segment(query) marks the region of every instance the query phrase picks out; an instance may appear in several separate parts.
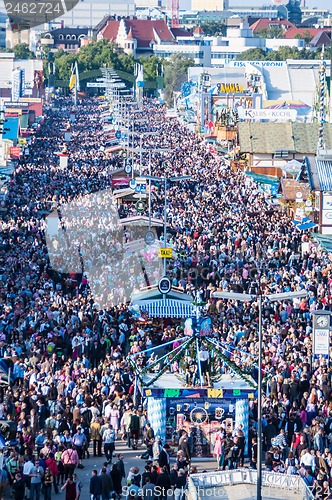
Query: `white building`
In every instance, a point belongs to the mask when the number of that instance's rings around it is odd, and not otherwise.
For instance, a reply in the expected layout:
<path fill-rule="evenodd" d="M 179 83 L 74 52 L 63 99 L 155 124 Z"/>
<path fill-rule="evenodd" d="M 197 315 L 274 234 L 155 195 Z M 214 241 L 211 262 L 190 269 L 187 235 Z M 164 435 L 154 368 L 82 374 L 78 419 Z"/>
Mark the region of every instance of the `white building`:
<path fill-rule="evenodd" d="M 43 73 L 43 61 L 38 59 L 14 60 L 14 53 L 0 53 L 0 65 L 1 69 L 0 76 L 0 86 L 2 97 L 10 96 L 13 90 L 14 80 L 13 76 L 17 75 L 17 70 L 21 70 L 24 75 L 24 81 L 22 84 L 24 88 L 22 88 L 23 95 L 27 96 L 31 95 L 31 89 L 35 87 L 36 72 Z"/>
<path fill-rule="evenodd" d="M 199 10 L 212 11 L 225 11 L 229 9 L 229 0 L 192 0 L 191 5 L 191 9 L 201 11 Z"/>
<path fill-rule="evenodd" d="M 239 28 L 228 28 L 227 31 L 226 37 L 215 37 L 212 39 L 211 56 L 211 66 L 219 66 L 220 59 L 236 59 L 238 55 L 247 50 L 258 48 L 265 50 L 266 48 L 266 39 L 253 36 L 253 33 L 247 24 L 242 23 Z"/>
<path fill-rule="evenodd" d="M 211 45 L 202 43 L 180 43 L 182 42 L 181 38 L 178 38 L 178 44 L 158 44 L 154 45 L 154 53 L 157 57 L 164 58 L 168 59 L 171 55 L 177 54 L 181 54 L 187 57 L 192 58 L 197 66 L 211 66 Z M 190 42 L 194 37 L 187 37 L 182 41 Z"/>
<path fill-rule="evenodd" d="M 162 0 L 135 0 L 136 9 L 137 8 L 153 8 L 162 7 Z"/>
<path fill-rule="evenodd" d="M 183 54 L 193 58 L 198 66 L 215 67 L 219 67 L 223 65 L 224 60 L 236 60 L 239 55 L 245 51 L 250 49 L 275 50 L 283 46 L 302 48 L 304 47 L 304 40 L 300 39 L 266 39 L 258 37 L 254 37 L 252 31 L 247 24 L 242 23 L 239 28 L 227 28 L 227 36 L 219 36 L 215 37 L 205 36 L 200 28 L 196 28 L 192 37 L 177 37 L 177 43 L 161 44 L 154 45 L 154 54 L 160 57 L 168 58 L 173 54 Z"/>
<path fill-rule="evenodd" d="M 81 0 L 73 9 L 66 14 L 57 18 L 57 22 L 64 20 L 66 27 L 76 27 L 81 26 L 94 27 L 106 16 L 116 16 L 123 17 L 135 15 L 135 0 Z"/>

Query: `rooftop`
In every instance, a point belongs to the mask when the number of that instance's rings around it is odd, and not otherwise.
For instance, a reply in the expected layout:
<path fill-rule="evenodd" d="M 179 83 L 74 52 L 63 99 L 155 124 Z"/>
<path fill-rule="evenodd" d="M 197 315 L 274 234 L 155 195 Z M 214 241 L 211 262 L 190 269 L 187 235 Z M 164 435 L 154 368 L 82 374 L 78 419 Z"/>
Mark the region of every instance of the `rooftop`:
<path fill-rule="evenodd" d="M 258 123 L 242 122 L 238 124 L 240 147 L 241 152 L 246 153 L 261 153 L 274 154 L 277 150 L 290 151 L 305 154 L 316 154 L 319 132 L 319 123 Z M 332 148 L 332 124 L 324 123 L 324 142 L 329 150 Z"/>
<path fill-rule="evenodd" d="M 163 42 L 170 42 L 174 41 L 174 36 L 164 20 L 153 20 L 131 19 L 124 19 L 123 21 L 125 25 L 127 33 L 130 33 L 130 37 L 136 39 L 138 48 L 146 48 L 150 46 L 151 42 L 156 41 L 157 37 Z M 102 30 L 103 37 L 114 41 L 117 38 L 120 22 L 110 19 Z"/>

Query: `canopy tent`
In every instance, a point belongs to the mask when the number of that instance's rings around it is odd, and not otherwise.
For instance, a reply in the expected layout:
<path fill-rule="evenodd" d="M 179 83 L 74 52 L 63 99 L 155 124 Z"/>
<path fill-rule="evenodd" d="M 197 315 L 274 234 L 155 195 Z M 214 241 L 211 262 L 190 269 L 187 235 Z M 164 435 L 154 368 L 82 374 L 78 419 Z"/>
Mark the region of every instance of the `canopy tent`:
<path fill-rule="evenodd" d="M 5 385 L 12 385 L 14 381 L 13 370 L 13 366 L 14 364 L 11 358 L 0 358 L 0 386 Z"/>
<path fill-rule="evenodd" d="M 328 252 L 332 253 L 332 234 L 331 236 L 327 235 L 323 235 L 318 233 L 311 233 L 311 236 L 316 239 L 316 240 L 323 249 Z"/>
<path fill-rule="evenodd" d="M 17 117 L 9 117 L 5 119 L 3 127 L 2 138 L 4 140 L 9 140 L 15 142 L 17 141 L 19 133 L 19 118 Z"/>
<path fill-rule="evenodd" d="M 193 316 L 195 312 L 195 308 L 192 304 L 193 298 L 189 295 L 185 294 L 180 288 L 172 287 L 165 300 L 155 284 L 154 286 L 146 288 L 134 294 L 132 298 L 132 304 L 138 306 L 141 311 L 147 312 L 149 317 L 158 318 L 188 318 Z"/>
<path fill-rule="evenodd" d="M 262 190 L 267 193 L 273 196 L 273 197 L 277 196 L 279 184 L 279 180 L 278 179 L 274 177 L 247 171 L 246 170 L 245 174 L 260 185 Z"/>
<path fill-rule="evenodd" d="M 127 217 L 125 218 L 120 221 L 123 226 L 140 226 L 138 227 L 145 226 L 149 226 L 149 224 L 153 227 L 163 227 L 163 220 L 153 217 L 150 218 L 150 221 L 148 216 L 143 216 L 137 215 L 139 216 L 135 216 Z"/>
<path fill-rule="evenodd" d="M 262 184 L 269 184 L 267 185 L 275 186 L 277 190 L 279 184 L 279 180 L 278 179 L 274 177 L 247 171 L 244 174 L 250 177 L 256 182 Z"/>
<path fill-rule="evenodd" d="M 175 300 L 167 299 L 165 300 L 161 299 L 147 302 L 143 304 L 139 304 L 142 311 L 147 312 L 149 317 L 156 318 L 187 318 L 193 316 L 194 310 L 192 304 L 184 302 L 180 300 Z"/>
<path fill-rule="evenodd" d="M 303 217 L 301 221 L 295 220 L 292 221 L 293 224 L 297 230 L 302 231 L 312 229 L 315 227 L 317 227 L 317 224 L 310 219 L 309 217 Z"/>
<path fill-rule="evenodd" d="M 281 170 L 284 172 L 289 174 L 293 176 L 297 176 L 301 171 L 302 167 L 302 163 L 294 159 L 290 161 L 281 166 Z"/>

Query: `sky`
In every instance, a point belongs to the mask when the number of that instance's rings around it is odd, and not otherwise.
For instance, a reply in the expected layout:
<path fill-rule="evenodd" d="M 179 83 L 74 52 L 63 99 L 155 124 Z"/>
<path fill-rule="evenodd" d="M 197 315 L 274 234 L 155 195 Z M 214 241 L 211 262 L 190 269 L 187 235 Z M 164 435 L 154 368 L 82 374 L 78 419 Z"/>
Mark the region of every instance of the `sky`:
<path fill-rule="evenodd" d="M 273 4 L 272 0 L 230 0 L 230 9 L 233 5 L 233 7 L 239 6 L 250 7 L 266 5 L 271 5 Z M 316 7 L 319 8 L 323 8 L 332 10 L 332 4 L 331 0 L 306 0 L 306 6 L 310 8 Z"/>
<path fill-rule="evenodd" d="M 243 7 L 247 8 L 254 7 L 260 7 L 263 5 L 269 5 L 267 6 L 273 5 L 273 0 L 229 0 L 230 5 L 230 9 L 233 7 Z M 313 7 L 328 9 L 332 10 L 332 0 L 306 0 L 306 6 L 310 8 L 315 8 Z M 180 0 L 180 9 L 191 9 L 191 0 Z"/>

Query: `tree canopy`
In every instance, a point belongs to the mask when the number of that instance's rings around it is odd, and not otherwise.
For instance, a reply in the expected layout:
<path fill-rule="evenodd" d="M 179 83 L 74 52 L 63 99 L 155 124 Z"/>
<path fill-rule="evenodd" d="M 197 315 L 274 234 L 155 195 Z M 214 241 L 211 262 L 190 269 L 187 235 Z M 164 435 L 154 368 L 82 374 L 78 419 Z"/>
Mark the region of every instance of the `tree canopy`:
<path fill-rule="evenodd" d="M 171 104 L 172 97 L 174 91 L 179 91 L 183 82 L 187 79 L 187 71 L 190 66 L 194 66 L 195 64 L 193 59 L 186 57 L 181 54 L 177 54 L 171 56 L 169 61 L 164 61 L 164 76 L 165 98 L 167 104 Z"/>
<path fill-rule="evenodd" d="M 28 44 L 24 43 L 23 43 L 15 45 L 13 48 L 10 49 L 0 50 L 2 52 L 14 53 L 15 60 L 16 59 L 22 60 L 27 59 L 33 59 L 36 57 L 34 53 L 30 50 Z"/>
<path fill-rule="evenodd" d="M 200 27 L 206 35 L 211 36 L 216 36 L 220 35 L 221 36 L 225 36 L 226 34 L 226 25 L 224 24 L 220 21 L 205 21 L 207 22 L 203 22 L 198 25 L 196 25 L 194 29 L 200 26 Z"/>
<path fill-rule="evenodd" d="M 320 59 L 320 49 L 315 52 L 305 49 L 300 50 L 295 47 L 282 46 L 278 50 L 265 52 L 264 50 L 258 48 L 250 49 L 240 54 L 237 58 L 237 60 L 246 61 L 266 60 L 271 61 L 284 61 L 287 59 L 302 59 L 306 60 L 311 59 Z"/>

